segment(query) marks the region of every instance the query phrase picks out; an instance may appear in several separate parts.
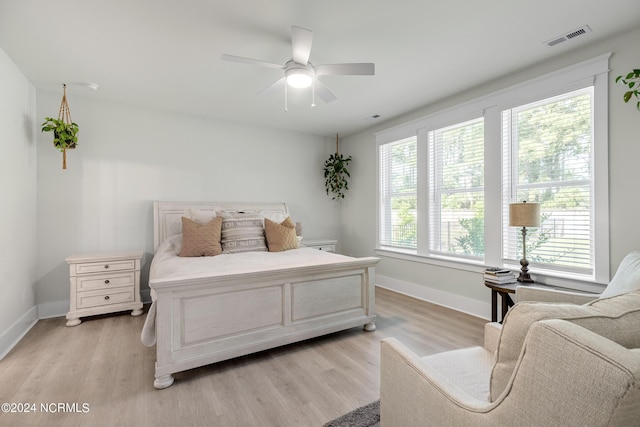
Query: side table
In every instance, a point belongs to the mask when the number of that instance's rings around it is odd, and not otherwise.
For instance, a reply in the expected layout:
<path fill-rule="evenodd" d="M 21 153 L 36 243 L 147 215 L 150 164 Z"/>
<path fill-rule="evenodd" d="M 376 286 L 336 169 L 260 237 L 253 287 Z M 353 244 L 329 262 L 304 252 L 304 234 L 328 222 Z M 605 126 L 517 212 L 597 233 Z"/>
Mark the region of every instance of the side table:
<path fill-rule="evenodd" d="M 301 243 L 304 246 L 328 252 L 335 252 L 336 248 L 337 240 L 329 239 L 321 239 L 315 238 L 317 239 L 303 239 Z"/>
<path fill-rule="evenodd" d="M 502 322 L 509 308 L 514 305 L 514 301 L 509 294 L 515 294 L 517 287 L 523 285 L 520 282 L 504 284 L 499 284 L 487 281 L 484 281 L 485 286 L 491 289 L 491 303 L 492 309 L 491 322 L 498 322 L 498 316 L 497 297 L 500 293 L 501 301 L 501 316 L 500 323 Z"/>
<path fill-rule="evenodd" d="M 80 324 L 82 317 L 128 310 L 132 310 L 131 315 L 138 316 L 143 313 L 140 292 L 140 269 L 143 252 L 138 251 L 120 252 L 85 254 L 72 255 L 65 259 L 69 265 L 70 289 L 70 309 L 66 316 L 67 320 L 66 326 L 75 326 Z"/>

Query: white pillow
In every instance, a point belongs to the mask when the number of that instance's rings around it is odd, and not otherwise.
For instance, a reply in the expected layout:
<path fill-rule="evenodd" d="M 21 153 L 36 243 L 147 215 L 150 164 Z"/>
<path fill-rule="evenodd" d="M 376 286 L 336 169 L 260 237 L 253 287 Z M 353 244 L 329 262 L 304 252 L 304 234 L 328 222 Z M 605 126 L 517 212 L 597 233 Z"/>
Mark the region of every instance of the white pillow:
<path fill-rule="evenodd" d="M 185 209 L 184 216 L 198 223 L 203 225 L 209 223 L 213 219 L 218 216 L 217 211 L 221 211 L 221 208 L 216 207 L 209 210 L 201 210 L 189 208 Z"/>
<path fill-rule="evenodd" d="M 635 291 L 640 289 L 640 251 L 633 251 L 626 255 L 620 264 L 616 273 L 599 298 L 606 298 Z"/>
<path fill-rule="evenodd" d="M 289 216 L 288 214 L 281 212 L 275 212 L 263 211 L 260 213 L 263 218 L 268 219 L 275 223 L 280 224 L 288 218 Z"/>

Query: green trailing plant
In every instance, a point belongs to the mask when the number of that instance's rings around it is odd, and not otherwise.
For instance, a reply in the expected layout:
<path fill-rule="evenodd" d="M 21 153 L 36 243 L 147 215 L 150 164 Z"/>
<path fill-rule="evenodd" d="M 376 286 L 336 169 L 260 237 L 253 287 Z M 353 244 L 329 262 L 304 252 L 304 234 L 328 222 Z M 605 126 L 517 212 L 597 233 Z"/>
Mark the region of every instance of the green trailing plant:
<path fill-rule="evenodd" d="M 77 136 L 79 129 L 78 125 L 72 121 L 66 95 L 66 84 L 63 84 L 63 95 L 57 120 L 51 117 L 45 117 L 45 121 L 41 125 L 42 132 L 53 132 L 54 136 L 53 143 L 56 148 L 63 153 L 63 163 L 62 168 L 66 170 L 66 158 L 67 150 L 76 148 L 78 139 Z"/>
<path fill-rule="evenodd" d="M 329 159 L 325 160 L 324 169 L 325 187 L 327 195 L 332 195 L 332 200 L 339 199 L 343 199 L 345 196 L 345 191 L 348 190 L 348 178 L 350 178 L 350 174 L 348 170 L 348 166 L 352 159 L 351 156 L 345 157 L 341 154 L 339 154 L 339 135 L 336 133 L 336 149 L 335 154 L 330 155 Z"/>
<path fill-rule="evenodd" d="M 53 145 L 63 153 L 66 149 L 72 149 L 76 147 L 78 139 L 77 135 L 79 128 L 77 124 L 73 122 L 69 123 L 65 123 L 62 119 L 55 119 L 47 116 L 42 124 L 41 132 L 54 132 Z"/>
<path fill-rule="evenodd" d="M 347 178 L 350 178 L 350 174 L 347 168 L 349 164 L 352 160 L 352 156 L 345 157 L 337 152 L 331 155 L 325 162 L 324 167 L 325 187 L 327 195 L 333 194 L 332 200 L 345 198 L 345 191 L 348 190 L 348 182 Z"/>
<path fill-rule="evenodd" d="M 640 69 L 634 69 L 626 75 L 619 75 L 615 80 L 616 83 L 621 82 L 628 87 L 628 91 L 624 93 L 623 98 L 625 103 L 629 102 L 632 97 L 638 99 L 636 106 L 640 112 Z"/>

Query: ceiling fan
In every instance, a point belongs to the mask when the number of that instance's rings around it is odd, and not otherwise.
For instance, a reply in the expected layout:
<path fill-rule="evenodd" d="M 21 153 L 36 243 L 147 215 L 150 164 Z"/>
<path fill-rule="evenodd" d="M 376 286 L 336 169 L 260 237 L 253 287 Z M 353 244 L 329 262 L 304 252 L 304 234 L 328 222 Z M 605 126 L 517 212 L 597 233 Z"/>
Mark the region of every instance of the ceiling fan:
<path fill-rule="evenodd" d="M 284 76 L 258 93 L 266 93 L 284 87 L 285 91 L 285 111 L 286 109 L 286 94 L 287 86 L 302 88 L 313 86 L 312 95 L 317 95 L 325 102 L 330 102 L 338 98 L 316 77 L 326 75 L 375 75 L 375 63 L 350 63 L 313 65 L 309 60 L 313 36 L 313 31 L 297 26 L 291 26 L 291 35 L 293 58 L 283 65 L 265 61 L 231 55 L 223 54 L 221 60 L 251 64 L 269 68 L 280 69 L 284 71 Z M 314 101 L 311 106 L 316 106 Z"/>

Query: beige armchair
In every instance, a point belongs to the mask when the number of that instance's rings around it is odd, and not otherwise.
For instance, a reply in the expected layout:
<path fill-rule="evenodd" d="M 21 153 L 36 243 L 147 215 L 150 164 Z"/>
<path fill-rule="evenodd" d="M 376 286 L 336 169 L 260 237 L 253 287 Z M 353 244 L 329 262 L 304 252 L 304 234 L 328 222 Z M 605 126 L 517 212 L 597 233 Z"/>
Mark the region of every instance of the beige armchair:
<path fill-rule="evenodd" d="M 581 301 L 581 296 L 569 295 L 570 303 L 563 303 L 565 295 L 529 289 L 517 296 L 518 302 L 507 314 L 502 325 L 486 324 L 484 346 L 457 350 L 420 357 L 394 338 L 384 339 L 381 345 L 381 426 L 517 426 L 640 426 L 640 290 L 632 290 L 640 286 L 640 252 L 634 252 L 624 259 L 614 279 L 600 297 L 584 305 L 574 304 Z M 554 302 L 532 302 L 524 299 L 540 299 Z"/>

